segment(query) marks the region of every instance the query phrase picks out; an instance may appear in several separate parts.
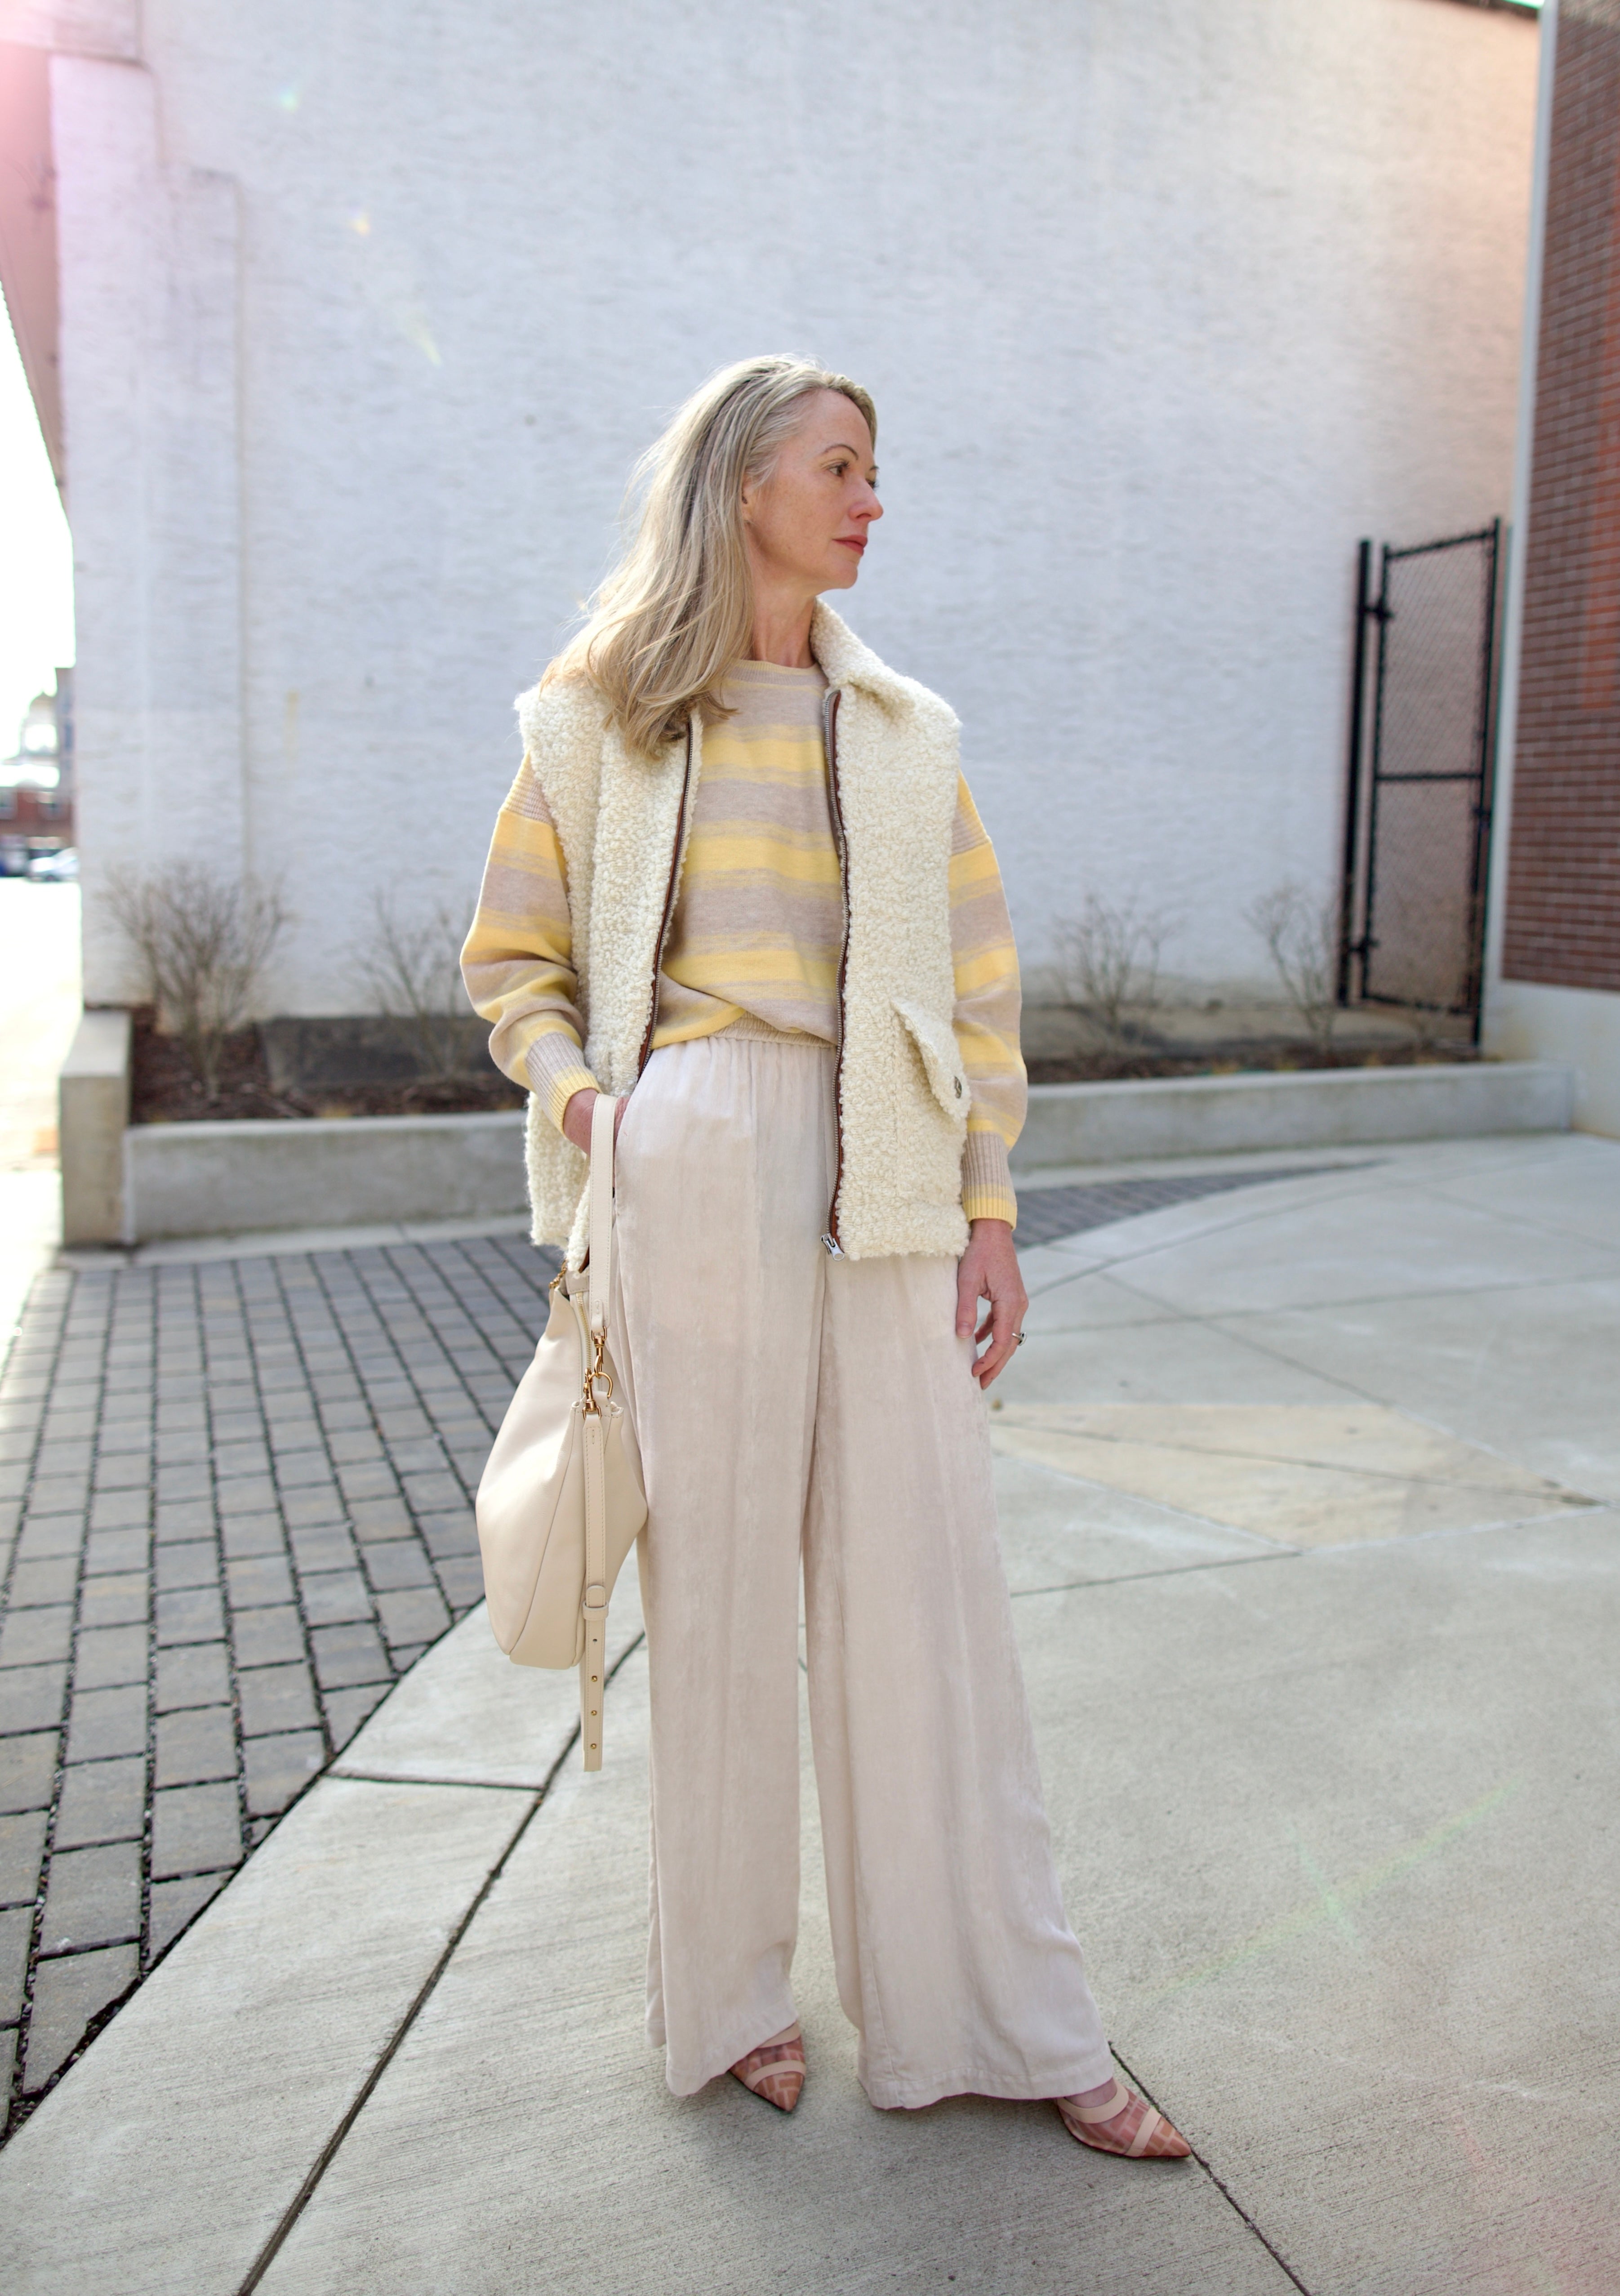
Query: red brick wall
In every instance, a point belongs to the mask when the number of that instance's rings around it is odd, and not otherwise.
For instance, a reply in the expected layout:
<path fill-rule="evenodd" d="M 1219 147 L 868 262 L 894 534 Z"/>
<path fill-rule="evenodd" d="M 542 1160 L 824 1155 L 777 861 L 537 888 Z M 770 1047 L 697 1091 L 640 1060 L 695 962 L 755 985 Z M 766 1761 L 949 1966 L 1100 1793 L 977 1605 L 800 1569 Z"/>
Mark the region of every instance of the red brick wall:
<path fill-rule="evenodd" d="M 15 791 L 10 810 L 0 811 L 0 835 L 47 834 L 59 838 L 64 843 L 73 843 L 73 823 L 70 805 L 58 808 L 54 801 L 29 788 Z"/>
<path fill-rule="evenodd" d="M 1526 562 L 1524 627 L 1502 968 L 1510 979 L 1620 992 L 1620 0 L 1563 0 L 1559 24 Z"/>

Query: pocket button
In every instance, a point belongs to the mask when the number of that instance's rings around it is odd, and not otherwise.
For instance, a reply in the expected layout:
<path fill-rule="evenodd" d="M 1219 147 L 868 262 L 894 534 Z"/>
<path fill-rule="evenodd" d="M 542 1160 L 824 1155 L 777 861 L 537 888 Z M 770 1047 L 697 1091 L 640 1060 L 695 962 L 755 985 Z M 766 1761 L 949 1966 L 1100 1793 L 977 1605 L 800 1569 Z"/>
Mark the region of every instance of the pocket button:
<path fill-rule="evenodd" d="M 956 1097 L 961 1098 L 962 1095 L 962 1085 L 960 1078 L 953 1078 L 953 1089 Z"/>

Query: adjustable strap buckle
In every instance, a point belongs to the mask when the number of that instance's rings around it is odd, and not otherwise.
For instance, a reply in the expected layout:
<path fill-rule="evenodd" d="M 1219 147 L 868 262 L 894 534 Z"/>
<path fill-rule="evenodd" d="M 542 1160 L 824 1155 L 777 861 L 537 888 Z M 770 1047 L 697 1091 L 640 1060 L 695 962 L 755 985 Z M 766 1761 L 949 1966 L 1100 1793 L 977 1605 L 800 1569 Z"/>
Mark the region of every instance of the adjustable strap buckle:
<path fill-rule="evenodd" d="M 614 1385 L 612 1374 L 607 1365 L 605 1357 L 607 1335 L 605 1331 L 592 1332 L 593 1359 L 586 1372 L 582 1396 L 582 1407 L 585 1413 L 598 1417 L 611 1401 Z"/>

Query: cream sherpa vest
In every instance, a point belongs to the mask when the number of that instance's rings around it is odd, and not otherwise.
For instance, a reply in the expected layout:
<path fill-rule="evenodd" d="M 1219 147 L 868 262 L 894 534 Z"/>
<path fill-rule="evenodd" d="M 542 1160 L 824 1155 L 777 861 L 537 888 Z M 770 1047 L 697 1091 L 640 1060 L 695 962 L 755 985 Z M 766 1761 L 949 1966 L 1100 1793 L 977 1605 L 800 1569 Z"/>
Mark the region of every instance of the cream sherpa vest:
<path fill-rule="evenodd" d="M 829 683 L 835 816 L 841 824 L 847 917 L 842 1044 L 839 1066 L 839 1175 L 828 1229 L 850 1259 L 906 1253 L 957 1257 L 968 1241 L 960 1186 L 970 1090 L 954 1033 L 948 874 L 958 777 L 958 724 L 951 709 L 926 688 L 888 669 L 823 603 L 815 608 L 811 648 Z M 624 1095 L 634 1086 L 647 1038 L 659 964 L 674 911 L 701 761 L 700 725 L 651 761 L 628 755 L 588 685 L 560 683 L 520 696 L 518 713 L 528 757 L 552 812 L 564 855 L 587 1063 L 606 1091 Z M 583 1252 L 585 1161 L 531 1098 L 527 1132 L 535 1241 L 568 1244 L 572 1265 Z"/>

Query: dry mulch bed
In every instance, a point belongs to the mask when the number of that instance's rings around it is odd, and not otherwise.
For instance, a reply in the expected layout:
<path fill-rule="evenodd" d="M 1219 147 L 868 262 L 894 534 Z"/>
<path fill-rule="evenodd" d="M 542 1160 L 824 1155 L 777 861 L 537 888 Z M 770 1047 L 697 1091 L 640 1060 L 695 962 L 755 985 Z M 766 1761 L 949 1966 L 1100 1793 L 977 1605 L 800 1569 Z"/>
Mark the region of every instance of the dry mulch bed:
<path fill-rule="evenodd" d="M 497 1070 L 446 1081 L 421 1079 L 323 1086 L 307 1092 L 274 1089 L 258 1031 L 250 1027 L 225 1040 L 218 1095 L 207 1097 L 176 1039 L 157 1034 L 150 1013 L 136 1013 L 133 1045 L 132 1119 L 135 1123 L 478 1112 L 520 1107 L 526 1095 Z"/>
<path fill-rule="evenodd" d="M 273 1086 L 258 1031 L 250 1027 L 226 1039 L 218 1095 L 207 1098 L 176 1040 L 157 1034 L 150 1013 L 135 1013 L 131 1119 L 135 1123 L 490 1111 L 522 1106 L 525 1095 L 492 1067 L 483 1073 L 447 1080 L 412 1079 L 277 1091 Z M 1396 1067 L 1477 1060 L 1479 1053 L 1469 1044 L 1346 1045 L 1325 1049 L 1306 1041 L 1286 1040 L 1191 1053 L 1095 1054 L 1028 1062 L 1030 1082 L 1051 1084 L 1368 1067 Z"/>

